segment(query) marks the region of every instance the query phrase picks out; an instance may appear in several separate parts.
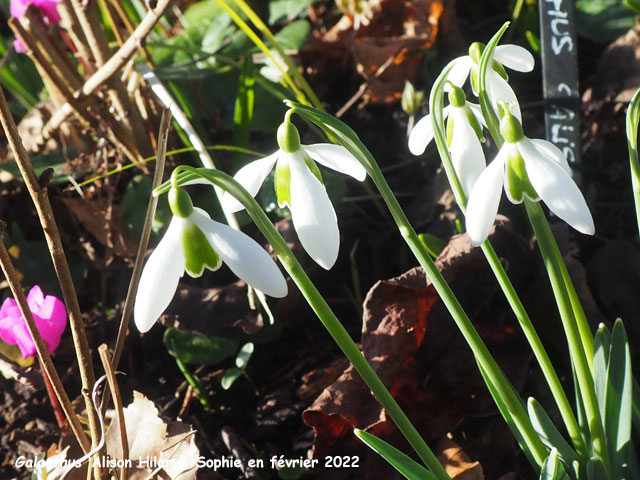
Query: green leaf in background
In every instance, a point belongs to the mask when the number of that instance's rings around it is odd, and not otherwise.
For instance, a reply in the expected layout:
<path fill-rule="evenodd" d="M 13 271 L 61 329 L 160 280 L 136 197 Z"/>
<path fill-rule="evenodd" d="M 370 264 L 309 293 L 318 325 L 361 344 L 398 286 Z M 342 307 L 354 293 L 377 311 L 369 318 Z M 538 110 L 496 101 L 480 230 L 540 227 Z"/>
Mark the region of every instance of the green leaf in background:
<path fill-rule="evenodd" d="M 617 319 L 612 330 L 610 351 L 607 372 L 607 378 L 605 398 L 605 406 L 604 425 L 613 477 L 617 479 L 628 478 L 627 469 L 629 458 L 629 448 L 631 441 L 632 380 L 631 363 L 631 358 L 627 335 L 621 319 Z"/>
<path fill-rule="evenodd" d="M 313 3 L 314 0 L 274 0 L 269 2 L 269 16 L 268 21 L 271 26 L 282 20 L 295 18 L 301 16 L 306 16 L 307 6 Z"/>
<path fill-rule="evenodd" d="M 399 450 L 377 437 L 362 430 L 355 429 L 354 434 L 364 443 L 386 460 L 392 466 L 406 478 L 410 480 L 436 480 L 436 476 L 423 466 Z"/>
<path fill-rule="evenodd" d="M 171 328 L 165 330 L 163 340 L 170 354 L 184 363 L 203 365 L 214 365 L 233 355 L 239 346 L 236 341 L 219 337 L 206 337 L 198 333 L 191 331 L 181 331 Z"/>
<path fill-rule="evenodd" d="M 151 194 L 152 180 L 150 176 L 146 175 L 137 175 L 128 182 L 126 191 L 122 199 L 119 210 L 119 216 L 126 224 L 132 236 L 136 240 L 140 238 L 146 215 L 146 210 Z M 156 212 L 152 225 L 152 231 L 156 233 L 171 220 L 172 215 L 165 195 L 159 197 Z"/>
<path fill-rule="evenodd" d="M 634 10 L 639 13 L 640 13 L 640 1 L 636 0 L 624 0 L 625 7 L 626 6 Z"/>
<path fill-rule="evenodd" d="M 609 476 L 606 469 L 601 460 L 596 457 L 592 457 L 589 461 L 586 468 L 587 476 L 587 480 L 609 480 Z"/>
<path fill-rule="evenodd" d="M 308 21 L 304 20 L 297 20 L 292 22 L 281 29 L 275 36 L 275 38 L 282 48 L 285 49 L 298 50 L 304 45 L 311 31 L 311 27 Z"/>
<path fill-rule="evenodd" d="M 233 144 L 239 147 L 247 148 L 249 145 L 249 138 L 254 107 L 255 90 L 254 92 L 255 78 L 253 60 L 251 54 L 244 57 L 243 67 L 238 80 L 238 86 L 233 119 L 234 124 L 233 135 Z"/>
<path fill-rule="evenodd" d="M 31 157 L 31 161 L 34 167 L 36 175 L 38 177 L 48 168 L 53 168 L 53 175 L 48 184 L 52 185 L 64 184 L 69 182 L 69 175 L 77 179 L 89 172 L 86 170 L 71 172 L 68 167 L 66 158 L 60 150 L 52 153 L 39 155 Z M 22 178 L 20 171 L 15 161 L 9 161 L 0 163 L 0 169 L 8 172 L 18 178 Z M 75 149 L 69 149 L 67 154 L 72 156 L 77 153 Z"/>
<path fill-rule="evenodd" d="M 577 0 L 575 4 L 576 11 L 577 29 L 579 34 L 585 37 L 598 42 L 610 42 L 621 36 L 634 26 L 636 16 L 633 11 L 626 6 L 622 0 Z"/>
<path fill-rule="evenodd" d="M 448 243 L 436 236 L 428 233 L 419 233 L 418 237 L 429 253 L 433 258 L 437 258 Z"/>
<path fill-rule="evenodd" d="M 230 368 L 225 371 L 221 379 L 221 385 L 224 390 L 228 390 L 233 384 L 243 373 L 254 351 L 254 345 L 251 341 L 242 346 L 236 357 L 235 362 L 236 367 Z"/>

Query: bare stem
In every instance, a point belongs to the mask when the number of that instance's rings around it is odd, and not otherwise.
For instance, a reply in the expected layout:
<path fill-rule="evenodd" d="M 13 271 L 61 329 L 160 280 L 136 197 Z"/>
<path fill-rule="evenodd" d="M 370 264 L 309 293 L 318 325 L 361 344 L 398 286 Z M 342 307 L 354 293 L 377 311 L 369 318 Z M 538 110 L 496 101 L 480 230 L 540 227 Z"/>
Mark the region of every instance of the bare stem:
<path fill-rule="evenodd" d="M 81 379 L 82 391 L 87 411 L 93 445 L 97 444 L 99 439 L 98 420 L 90 396 L 95 380 L 89 347 L 77 297 L 47 192 L 47 188 L 39 184 L 32 165 L 21 140 L 14 120 L 11 114 L 2 89 L 0 87 L 0 121 L 12 151 L 33 201 L 44 232 L 47 244 L 60 285 L 67 310 Z"/>

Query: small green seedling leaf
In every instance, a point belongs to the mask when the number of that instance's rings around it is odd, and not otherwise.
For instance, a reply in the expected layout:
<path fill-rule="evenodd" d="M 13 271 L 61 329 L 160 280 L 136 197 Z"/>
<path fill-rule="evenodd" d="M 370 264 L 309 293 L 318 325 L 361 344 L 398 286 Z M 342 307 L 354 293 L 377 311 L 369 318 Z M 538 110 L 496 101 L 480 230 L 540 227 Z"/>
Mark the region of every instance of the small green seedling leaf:
<path fill-rule="evenodd" d="M 627 471 L 631 438 L 632 408 L 632 383 L 631 358 L 628 339 L 621 319 L 617 319 L 612 330 L 610 351 L 608 364 L 605 403 L 604 425 L 612 471 L 614 478 L 628 478 Z"/>
<path fill-rule="evenodd" d="M 223 375 L 221 379 L 221 385 L 224 390 L 228 390 L 233 384 L 244 372 L 244 370 L 240 368 L 231 368 L 226 370 Z"/>
<path fill-rule="evenodd" d="M 240 369 L 245 369 L 254 351 L 254 345 L 251 341 L 242 346 L 235 360 L 236 367 Z"/>
<path fill-rule="evenodd" d="M 528 403 L 528 413 L 534 428 L 540 437 L 543 443 L 549 448 L 556 451 L 558 456 L 565 465 L 569 465 L 574 461 L 580 460 L 577 454 L 573 449 L 566 441 L 542 407 L 534 398 L 529 398 Z"/>
<path fill-rule="evenodd" d="M 418 237 L 429 253 L 433 258 L 437 258 L 440 254 L 447 244 L 444 240 L 434 235 L 427 233 L 420 233 Z"/>
<path fill-rule="evenodd" d="M 560 461 L 557 449 L 553 448 L 545 461 L 542 467 L 539 479 L 542 480 L 569 480 L 569 477 L 565 470 L 561 461 Z"/>
<path fill-rule="evenodd" d="M 170 328 L 165 331 L 163 340 L 170 354 L 185 364 L 214 365 L 227 358 L 231 357 L 237 349 L 238 345 L 236 341 L 219 337 L 206 337 L 196 332 L 190 331 L 181 331 Z"/>
<path fill-rule="evenodd" d="M 387 461 L 392 466 L 406 478 L 410 480 L 437 480 L 434 474 L 399 450 L 375 436 L 359 429 L 355 429 L 354 434 L 363 442 Z"/>

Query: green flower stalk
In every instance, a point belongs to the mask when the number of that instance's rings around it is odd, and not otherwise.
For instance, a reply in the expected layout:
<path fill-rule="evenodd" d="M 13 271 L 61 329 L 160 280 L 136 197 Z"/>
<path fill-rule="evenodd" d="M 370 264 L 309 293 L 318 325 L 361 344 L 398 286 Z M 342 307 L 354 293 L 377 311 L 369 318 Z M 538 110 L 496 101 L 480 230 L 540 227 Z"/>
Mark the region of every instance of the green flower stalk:
<path fill-rule="evenodd" d="M 450 480 L 449 476 L 438 460 L 367 361 L 322 296 L 314 286 L 282 237 L 254 199 L 251 193 L 227 174 L 216 170 L 198 169 L 186 166 L 179 166 L 173 171 L 177 187 L 193 183 L 202 183 L 202 179 L 223 189 L 245 208 L 256 225 L 271 245 L 278 258 L 329 333 L 384 408 L 420 458 L 434 474 L 438 480 Z M 170 182 L 167 182 L 153 192 L 157 195 L 169 191 L 172 187 Z"/>

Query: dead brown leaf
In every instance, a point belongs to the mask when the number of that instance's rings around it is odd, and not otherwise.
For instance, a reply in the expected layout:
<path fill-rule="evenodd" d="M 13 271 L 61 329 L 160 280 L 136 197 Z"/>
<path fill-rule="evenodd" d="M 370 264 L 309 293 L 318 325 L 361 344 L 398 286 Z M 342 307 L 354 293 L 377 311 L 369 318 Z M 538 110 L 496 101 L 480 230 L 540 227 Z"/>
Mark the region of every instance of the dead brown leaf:
<path fill-rule="evenodd" d="M 461 447 L 448 437 L 444 437 L 438 444 L 436 448 L 438 459 L 445 468 L 452 480 L 484 480 L 484 476 L 482 467 L 479 462 L 471 462 L 467 454 L 463 451 Z"/>

